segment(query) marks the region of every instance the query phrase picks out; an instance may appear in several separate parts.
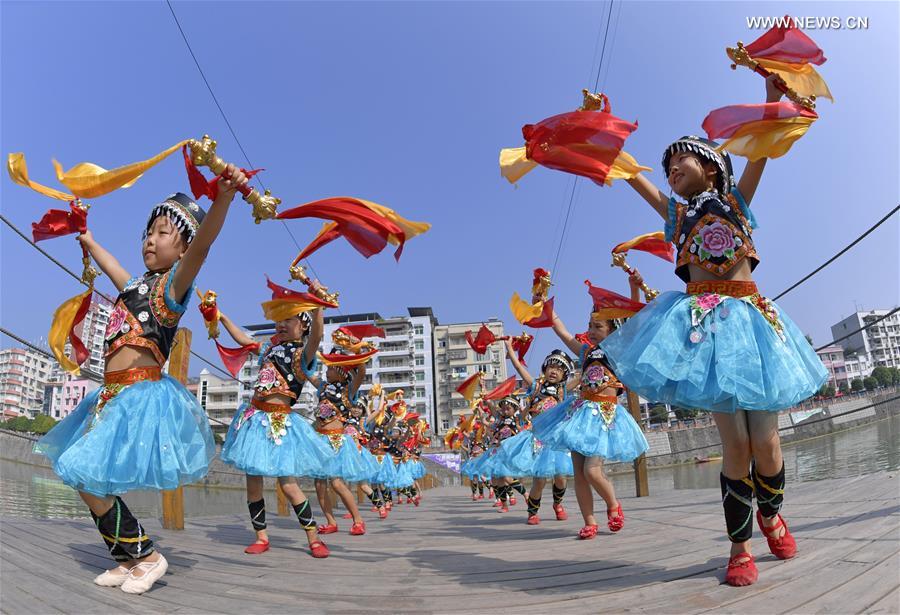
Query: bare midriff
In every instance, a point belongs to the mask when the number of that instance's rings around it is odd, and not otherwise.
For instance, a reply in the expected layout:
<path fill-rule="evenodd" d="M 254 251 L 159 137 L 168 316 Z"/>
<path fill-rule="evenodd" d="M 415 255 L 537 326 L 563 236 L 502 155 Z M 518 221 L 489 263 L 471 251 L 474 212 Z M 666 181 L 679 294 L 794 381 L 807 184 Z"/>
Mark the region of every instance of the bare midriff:
<path fill-rule="evenodd" d="M 106 360 L 105 371 L 119 371 L 139 367 L 161 367 L 152 352 L 148 349 L 140 347 L 125 345 L 116 350 Z"/>
<path fill-rule="evenodd" d="M 731 280 L 740 281 L 752 281 L 752 273 L 750 263 L 746 257 L 743 257 L 726 272 L 720 276 L 714 274 L 702 268 L 692 264 L 687 265 L 691 281 Z"/>

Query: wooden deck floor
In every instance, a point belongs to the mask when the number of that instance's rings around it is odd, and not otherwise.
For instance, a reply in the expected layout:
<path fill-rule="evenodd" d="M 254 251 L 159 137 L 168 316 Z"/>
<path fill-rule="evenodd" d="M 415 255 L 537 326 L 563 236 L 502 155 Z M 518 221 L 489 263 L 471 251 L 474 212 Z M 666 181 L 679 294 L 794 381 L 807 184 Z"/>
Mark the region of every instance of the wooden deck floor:
<path fill-rule="evenodd" d="M 90 579 L 110 563 L 91 521 L 3 519 L 0 529 L 0 609 L 4 613 L 242 613 L 395 612 L 435 613 L 514 612 L 528 606 L 528 613 L 711 613 L 900 613 L 900 484 L 897 473 L 881 473 L 856 478 L 791 485 L 785 512 L 801 549 L 796 559 L 783 562 L 768 554 L 763 539 L 755 539 L 761 580 L 753 587 L 736 589 L 721 584 L 728 549 L 717 490 L 676 491 L 645 498 L 622 497 L 627 527 L 616 536 L 604 531 L 592 541 L 575 541 L 580 522 L 571 488 L 566 503 L 572 517 L 558 523 L 545 503 L 543 524 L 527 527 L 521 501 L 508 515 L 497 514 L 486 501 L 471 502 L 464 488 L 440 488 L 427 492 L 422 507 L 400 506 L 383 522 L 366 512 L 368 535 L 349 537 L 345 520 L 340 533 L 326 537 L 333 556 L 323 561 L 311 559 L 295 519 L 270 516 L 271 551 L 258 557 L 241 552 L 252 535 L 243 516 L 190 519 L 184 532 L 161 530 L 157 521 L 143 520 L 171 564 L 168 575 L 141 598 L 93 585 Z"/>

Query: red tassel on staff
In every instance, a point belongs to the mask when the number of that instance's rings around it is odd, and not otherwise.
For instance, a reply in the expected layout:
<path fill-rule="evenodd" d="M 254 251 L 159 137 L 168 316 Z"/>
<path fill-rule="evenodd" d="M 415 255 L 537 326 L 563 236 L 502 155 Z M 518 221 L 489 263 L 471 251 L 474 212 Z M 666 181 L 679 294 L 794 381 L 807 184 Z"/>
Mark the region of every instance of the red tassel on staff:
<path fill-rule="evenodd" d="M 497 339 L 490 329 L 483 324 L 478 331 L 477 335 L 473 337 L 472 332 L 467 330 L 465 333 L 465 337 L 470 347 L 478 354 L 485 354 L 490 344 L 494 343 Z"/>
<path fill-rule="evenodd" d="M 185 144 L 182 148 L 186 171 L 193 196 L 198 199 L 202 196 L 207 196 L 211 201 L 215 200 L 218 194 L 218 181 L 221 176 L 215 176 L 211 180 L 207 180 L 192 160 Z M 241 168 L 241 172 L 249 179 L 265 169 L 259 169 L 249 170 Z"/>
<path fill-rule="evenodd" d="M 70 211 L 51 209 L 46 212 L 39 222 L 32 224 L 33 241 L 36 242 L 51 238 L 77 233 L 84 233 L 87 229 L 87 209 L 79 206 L 73 200 L 70 204 Z"/>

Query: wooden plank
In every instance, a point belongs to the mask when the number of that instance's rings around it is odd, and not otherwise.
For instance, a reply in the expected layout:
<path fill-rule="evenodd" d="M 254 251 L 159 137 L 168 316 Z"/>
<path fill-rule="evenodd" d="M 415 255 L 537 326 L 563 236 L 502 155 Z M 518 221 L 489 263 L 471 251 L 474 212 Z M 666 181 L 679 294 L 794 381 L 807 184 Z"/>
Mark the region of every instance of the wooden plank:
<path fill-rule="evenodd" d="M 169 360 L 167 372 L 170 376 L 182 384 L 187 384 L 192 336 L 190 330 L 182 327 L 177 330 Z M 163 527 L 170 529 L 184 530 L 184 500 L 183 487 L 179 486 L 174 490 L 162 490 L 162 509 Z"/>

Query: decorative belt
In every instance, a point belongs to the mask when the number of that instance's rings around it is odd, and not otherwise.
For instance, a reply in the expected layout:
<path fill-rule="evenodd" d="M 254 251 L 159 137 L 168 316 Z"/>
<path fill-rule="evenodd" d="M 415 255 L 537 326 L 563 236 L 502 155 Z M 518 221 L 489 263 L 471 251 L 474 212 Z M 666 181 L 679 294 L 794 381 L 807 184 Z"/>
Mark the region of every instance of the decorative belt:
<path fill-rule="evenodd" d="M 123 370 L 108 372 L 104 373 L 104 385 L 120 385 L 125 386 L 144 381 L 159 381 L 162 377 L 161 368 L 158 366 L 151 366 L 147 367 L 137 367 Z"/>
<path fill-rule="evenodd" d="M 738 298 L 757 294 L 758 290 L 755 282 L 751 281 L 727 280 L 704 280 L 706 281 L 687 282 L 686 293 L 692 295 L 697 295 L 710 293 Z"/>
<path fill-rule="evenodd" d="M 613 395 L 602 395 L 585 390 L 586 391 L 581 391 L 580 396 L 584 399 L 589 401 L 601 403 L 605 402 L 614 404 L 618 404 L 618 398 Z"/>
<path fill-rule="evenodd" d="M 253 398 L 250 403 L 252 407 L 267 413 L 290 413 L 293 409 L 286 404 L 266 402 Z"/>
<path fill-rule="evenodd" d="M 344 441 L 343 428 L 331 429 L 327 429 L 316 427 L 315 431 L 320 434 L 326 436 L 330 444 L 335 452 L 339 451 Z"/>
<path fill-rule="evenodd" d="M 343 428 L 327 429 L 316 427 L 315 430 L 318 433 L 329 436 L 339 435 L 343 436 Z"/>

